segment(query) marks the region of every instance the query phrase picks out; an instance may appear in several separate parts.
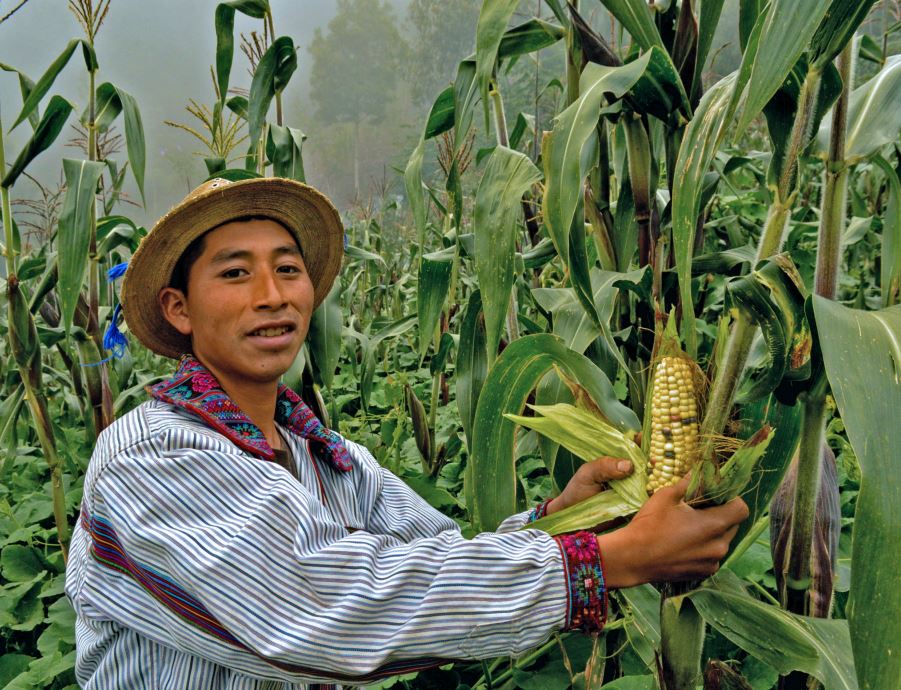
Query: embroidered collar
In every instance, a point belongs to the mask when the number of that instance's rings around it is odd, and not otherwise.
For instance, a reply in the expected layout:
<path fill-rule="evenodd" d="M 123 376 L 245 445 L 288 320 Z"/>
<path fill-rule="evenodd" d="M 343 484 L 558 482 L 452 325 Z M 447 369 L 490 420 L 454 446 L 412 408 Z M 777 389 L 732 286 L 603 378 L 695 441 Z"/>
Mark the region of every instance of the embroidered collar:
<path fill-rule="evenodd" d="M 235 445 L 261 458 L 269 460 L 274 459 L 274 452 L 262 432 L 224 391 L 214 376 L 192 355 L 184 355 L 174 375 L 169 379 L 146 389 L 152 397 L 180 407 L 200 417 L 212 428 L 228 437 Z M 327 460 L 339 471 L 351 471 L 352 463 L 347 448 L 338 434 L 324 426 L 296 393 L 285 385 L 279 384 L 276 408 L 276 421 L 294 433 L 317 445 Z"/>

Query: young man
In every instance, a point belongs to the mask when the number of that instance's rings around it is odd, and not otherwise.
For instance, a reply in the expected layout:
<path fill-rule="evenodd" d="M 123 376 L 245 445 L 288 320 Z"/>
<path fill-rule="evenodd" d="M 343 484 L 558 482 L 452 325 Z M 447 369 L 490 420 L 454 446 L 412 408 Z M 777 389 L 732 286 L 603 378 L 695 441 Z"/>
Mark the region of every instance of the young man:
<path fill-rule="evenodd" d="M 714 572 L 747 509 L 740 501 L 696 511 L 682 501 L 686 483 L 659 491 L 626 527 L 599 537 L 587 532 L 556 538 L 523 527 L 530 515 L 512 516 L 495 532 L 464 540 L 453 522 L 427 505 L 400 480 L 379 466 L 366 449 L 323 427 L 298 397 L 278 382 L 303 344 L 314 308 L 325 298 L 341 265 L 343 232 L 337 212 L 322 194 L 289 180 L 261 179 L 234 183 L 217 179 L 200 187 L 159 221 L 130 261 L 123 288 L 123 310 L 132 333 L 152 351 L 181 360 L 173 378 L 148 389 L 152 399 L 119 420 L 101 435 L 86 476 L 80 521 L 73 538 L 65 588 L 77 612 L 77 678 L 84 689 L 299 688 L 310 682 L 353 684 L 463 658 L 474 659 L 521 653 L 561 629 L 599 630 L 606 617 L 606 590 L 652 581 L 703 577 Z M 552 513 L 598 492 L 605 481 L 629 474 L 630 464 L 605 457 L 582 467 L 561 495 L 543 507 Z"/>

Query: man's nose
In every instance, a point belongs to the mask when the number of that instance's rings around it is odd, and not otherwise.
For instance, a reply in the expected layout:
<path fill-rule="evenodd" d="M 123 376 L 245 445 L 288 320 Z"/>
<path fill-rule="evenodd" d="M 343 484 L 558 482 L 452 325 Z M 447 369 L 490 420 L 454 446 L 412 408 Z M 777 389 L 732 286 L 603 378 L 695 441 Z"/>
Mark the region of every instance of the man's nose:
<path fill-rule="evenodd" d="M 276 276 L 267 271 L 259 272 L 254 281 L 254 308 L 259 309 L 277 309 L 285 306 L 287 302 L 282 291 Z"/>

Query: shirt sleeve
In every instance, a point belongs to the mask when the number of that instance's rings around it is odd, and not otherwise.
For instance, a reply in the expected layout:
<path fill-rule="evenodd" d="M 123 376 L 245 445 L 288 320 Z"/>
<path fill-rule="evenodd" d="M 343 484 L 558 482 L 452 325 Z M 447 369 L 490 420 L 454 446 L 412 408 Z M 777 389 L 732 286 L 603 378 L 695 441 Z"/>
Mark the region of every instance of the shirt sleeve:
<path fill-rule="evenodd" d="M 404 533 L 401 513 L 417 501 L 388 480 L 370 528 L 352 533 L 332 520 L 319 501 L 277 466 L 235 453 L 196 450 L 160 451 L 147 443 L 115 456 L 98 475 L 86 524 L 91 536 L 92 568 L 81 592 L 96 610 L 156 641 L 246 673 L 288 680 L 331 680 L 362 682 L 459 658 L 474 659 L 517 654 L 542 642 L 554 631 L 579 622 L 572 594 L 573 559 L 600 557 L 587 545 L 582 555 L 538 530 L 483 534 L 469 541 L 437 520 L 419 536 Z"/>

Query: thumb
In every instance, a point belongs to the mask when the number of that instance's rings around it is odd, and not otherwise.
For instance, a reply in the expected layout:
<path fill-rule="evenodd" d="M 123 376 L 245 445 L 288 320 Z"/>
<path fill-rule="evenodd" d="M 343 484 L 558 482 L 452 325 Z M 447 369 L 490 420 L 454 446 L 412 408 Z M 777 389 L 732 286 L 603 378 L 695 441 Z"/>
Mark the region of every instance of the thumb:
<path fill-rule="evenodd" d="M 654 494 L 655 499 L 659 496 L 661 501 L 665 501 L 674 505 L 679 504 L 684 499 L 690 483 L 691 475 L 687 474 L 675 484 L 657 490 Z"/>
<path fill-rule="evenodd" d="M 625 459 L 609 457 L 601 457 L 589 463 L 590 473 L 591 480 L 597 483 L 604 483 L 611 480 L 624 478 L 633 472 L 633 466 L 631 462 Z"/>

